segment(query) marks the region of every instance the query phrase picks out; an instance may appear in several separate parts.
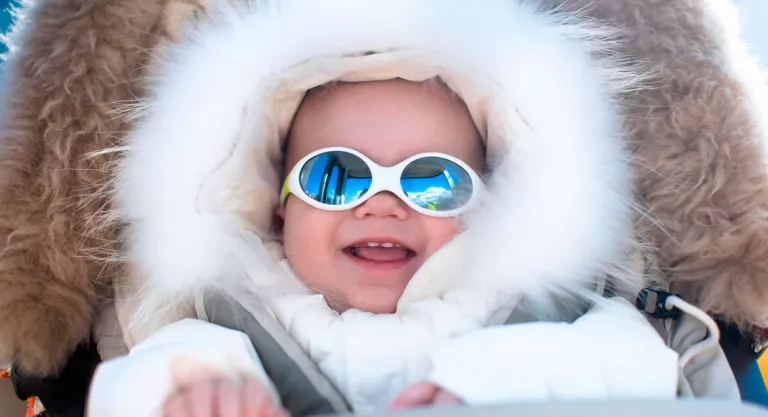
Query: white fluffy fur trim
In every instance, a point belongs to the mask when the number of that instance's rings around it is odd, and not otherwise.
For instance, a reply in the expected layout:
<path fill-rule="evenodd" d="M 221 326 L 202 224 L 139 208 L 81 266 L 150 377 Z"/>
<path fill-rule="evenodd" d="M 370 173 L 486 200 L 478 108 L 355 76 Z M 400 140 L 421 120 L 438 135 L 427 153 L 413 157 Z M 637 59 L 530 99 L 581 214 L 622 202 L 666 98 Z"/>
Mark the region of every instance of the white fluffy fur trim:
<path fill-rule="evenodd" d="M 127 139 L 126 156 L 118 175 L 117 196 L 120 217 L 127 222 L 128 261 L 146 280 L 148 296 L 176 297 L 245 273 L 231 247 L 247 229 L 269 240 L 267 232 L 277 195 L 280 123 L 287 115 L 276 114 L 279 92 L 291 90 L 285 75 L 298 66 L 321 62 L 316 71 L 324 71 L 332 60 L 372 52 L 412 53 L 414 62 L 444 69 L 444 75 L 470 74 L 472 87 L 483 99 L 469 107 L 481 106 L 487 119 L 488 139 L 502 141 L 498 164 L 482 207 L 468 219 L 470 251 L 466 268 L 459 268 L 467 279 L 464 288 L 479 288 L 489 293 L 546 299 L 554 291 L 575 290 L 605 274 L 622 257 L 631 239 L 631 182 L 619 116 L 613 98 L 629 86 L 623 72 L 593 56 L 612 44 L 602 28 L 579 23 L 573 15 L 538 11 L 531 3 L 505 0 L 316 0 L 253 1 L 249 9 L 218 10 L 212 20 L 176 49 L 144 107 L 139 126 Z M 273 283 L 272 272 L 261 272 L 256 282 Z M 264 271 L 274 271 L 262 252 L 253 257 L 264 262 Z"/>

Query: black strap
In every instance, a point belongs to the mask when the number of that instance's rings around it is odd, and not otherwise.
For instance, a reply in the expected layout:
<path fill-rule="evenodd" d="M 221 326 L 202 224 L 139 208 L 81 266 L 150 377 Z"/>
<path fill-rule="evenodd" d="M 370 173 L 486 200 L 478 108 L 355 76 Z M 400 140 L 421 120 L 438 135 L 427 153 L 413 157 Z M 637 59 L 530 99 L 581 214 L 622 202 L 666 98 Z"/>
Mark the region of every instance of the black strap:
<path fill-rule="evenodd" d="M 81 346 L 71 355 L 65 367 L 58 375 L 43 377 L 26 372 L 14 366 L 11 371 L 11 377 L 16 394 L 20 399 L 25 400 L 36 396 L 46 409 L 46 416 L 53 417 L 80 417 L 84 416 L 87 392 L 94 372 L 100 360 L 95 343 L 91 343 Z"/>
<path fill-rule="evenodd" d="M 649 287 L 642 290 L 638 295 L 635 304 L 638 309 L 655 318 L 662 319 L 678 319 L 682 311 L 675 307 L 669 308 L 666 303 L 667 299 L 674 294 L 658 289 L 654 289 Z"/>

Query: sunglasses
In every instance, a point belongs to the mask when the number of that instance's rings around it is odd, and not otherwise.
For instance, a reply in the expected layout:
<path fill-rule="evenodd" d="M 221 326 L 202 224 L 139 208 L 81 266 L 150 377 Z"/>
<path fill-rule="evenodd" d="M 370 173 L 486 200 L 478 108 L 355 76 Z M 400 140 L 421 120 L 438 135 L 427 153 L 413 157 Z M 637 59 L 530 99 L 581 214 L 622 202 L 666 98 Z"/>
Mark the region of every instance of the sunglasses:
<path fill-rule="evenodd" d="M 285 181 L 282 192 L 281 204 L 285 204 L 289 194 L 294 194 L 309 205 L 322 210 L 338 211 L 351 209 L 360 205 L 379 192 L 386 191 L 393 193 L 414 210 L 425 215 L 440 217 L 456 216 L 471 207 L 484 184 L 475 171 L 462 161 L 449 155 L 438 153 L 417 154 L 392 167 L 382 167 L 359 152 L 348 148 L 334 147 L 321 149 L 307 155 L 294 166 Z"/>

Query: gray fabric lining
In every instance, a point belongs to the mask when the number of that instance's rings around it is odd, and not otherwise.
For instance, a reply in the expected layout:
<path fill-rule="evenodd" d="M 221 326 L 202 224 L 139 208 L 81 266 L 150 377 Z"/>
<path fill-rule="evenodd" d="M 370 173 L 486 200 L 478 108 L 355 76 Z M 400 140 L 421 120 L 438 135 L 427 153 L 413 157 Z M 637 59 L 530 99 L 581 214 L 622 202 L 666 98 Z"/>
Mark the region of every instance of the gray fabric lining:
<path fill-rule="evenodd" d="M 514 309 L 504 323 L 506 325 L 510 325 L 527 323 L 544 321 L 549 322 L 561 322 L 572 323 L 587 312 L 592 306 L 592 302 L 587 300 L 581 300 L 575 297 L 571 297 L 563 296 L 562 298 L 552 298 L 552 311 L 556 311 L 558 314 L 547 317 L 541 317 L 535 314 L 529 306 L 529 303 L 524 299 L 521 300 L 517 308 Z"/>
<path fill-rule="evenodd" d="M 576 401 L 536 402 L 480 407 L 449 406 L 422 408 L 418 408 L 397 413 L 397 417 L 501 417 L 524 416 L 547 417 L 638 417 L 661 416 L 688 417 L 768 417 L 768 410 L 757 406 L 731 401 L 703 400 L 692 401 L 674 400 L 634 400 L 628 401 L 615 400 L 611 401 Z M 394 415 L 385 411 L 367 415 L 367 417 L 391 417 Z"/>
<path fill-rule="evenodd" d="M 198 314 L 201 318 L 218 325 L 243 332 L 250 338 L 267 374 L 276 388 L 286 409 L 295 417 L 322 414 L 332 414 L 351 410 L 344 398 L 282 327 L 269 313 L 257 306 L 246 308 L 236 301 L 222 294 L 208 293 L 203 297 L 201 309 L 198 304 Z"/>

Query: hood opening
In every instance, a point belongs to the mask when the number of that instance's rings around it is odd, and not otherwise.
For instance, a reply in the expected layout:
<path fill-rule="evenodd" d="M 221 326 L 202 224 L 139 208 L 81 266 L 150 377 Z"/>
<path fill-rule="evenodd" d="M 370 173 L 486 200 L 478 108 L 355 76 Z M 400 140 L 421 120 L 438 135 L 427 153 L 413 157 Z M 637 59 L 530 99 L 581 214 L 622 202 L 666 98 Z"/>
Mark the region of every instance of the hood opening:
<path fill-rule="evenodd" d="M 427 262 L 411 283 L 414 293 L 433 295 L 454 289 L 481 290 L 491 294 L 523 294 L 544 300 L 552 291 L 587 287 L 619 261 L 633 241 L 631 211 L 632 187 L 620 113 L 613 99 L 633 86 L 634 73 L 605 58 L 613 43 L 609 31 L 582 23 L 575 15 L 541 12 L 529 4 L 499 0 L 477 3 L 454 0 L 329 0 L 322 2 L 275 2 L 280 5 L 227 14 L 221 22 L 201 29 L 191 41 L 179 47 L 136 130 L 127 137 L 127 152 L 118 175 L 117 202 L 120 218 L 128 224 L 128 258 L 144 276 L 148 293 L 176 295 L 221 284 L 223 276 L 250 282 L 258 289 L 262 283 L 273 282 L 273 265 L 283 259 L 279 242 L 271 232 L 282 176 L 282 143 L 306 91 L 332 81 L 355 82 L 401 78 L 420 82 L 438 77 L 463 100 L 487 145 L 487 163 L 494 169 L 479 207 L 466 215 L 467 230 Z M 360 55 L 354 51 L 386 51 Z"/>
<path fill-rule="evenodd" d="M 443 84 L 465 104 L 483 141 L 487 166 L 502 159 L 503 147 L 500 137 L 491 127 L 500 123 L 492 123 L 487 112 L 489 96 L 475 79 L 462 75 L 457 71 L 449 74 L 444 66 L 425 60 L 412 53 L 393 52 L 379 53 L 370 52 L 362 55 L 308 61 L 282 72 L 265 81 L 254 96 L 261 100 L 265 97 L 270 104 L 266 113 L 259 117 L 260 122 L 251 133 L 244 134 L 227 161 L 209 177 L 217 184 L 211 192 L 217 195 L 221 188 L 220 183 L 214 179 L 218 176 L 232 178 L 228 167 L 240 165 L 243 170 L 249 157 L 243 153 L 250 152 L 255 165 L 268 162 L 256 175 L 262 177 L 262 181 L 270 184 L 274 197 L 278 196 L 285 169 L 285 153 L 292 122 L 308 91 L 336 82 L 350 83 L 389 80 L 398 78 L 416 82 L 427 82 L 434 80 Z M 258 203 L 255 199 L 243 199 L 238 195 L 248 186 L 233 179 L 229 194 L 224 199 L 231 210 L 244 216 L 243 220 L 252 225 L 252 230 L 265 240 L 275 240 L 272 214 L 276 208 L 277 200 L 271 196 L 267 199 L 260 195 Z M 267 155 L 267 161 L 263 161 L 263 155 Z M 211 196 L 214 201 L 221 197 Z"/>

